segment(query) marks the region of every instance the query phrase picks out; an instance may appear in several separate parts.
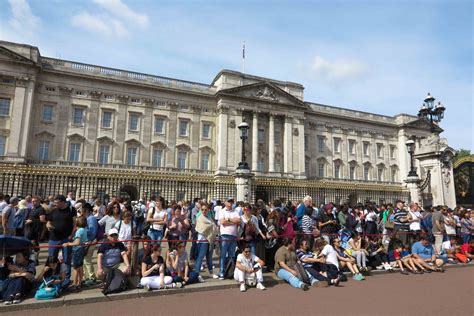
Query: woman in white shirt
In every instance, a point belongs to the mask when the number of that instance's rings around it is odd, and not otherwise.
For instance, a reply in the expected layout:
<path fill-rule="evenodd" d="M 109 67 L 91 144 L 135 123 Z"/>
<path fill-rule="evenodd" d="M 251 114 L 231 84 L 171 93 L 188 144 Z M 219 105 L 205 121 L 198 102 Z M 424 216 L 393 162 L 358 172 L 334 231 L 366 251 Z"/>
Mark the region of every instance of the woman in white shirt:
<path fill-rule="evenodd" d="M 164 197 L 158 197 L 156 203 L 150 203 L 150 207 L 147 213 L 146 221 L 150 224 L 150 228 L 148 231 L 148 235 L 151 240 L 155 241 L 156 244 L 161 244 L 161 240 L 163 239 L 165 225 L 168 221 L 168 213 L 163 209 L 164 203 Z"/>
<path fill-rule="evenodd" d="M 256 282 L 256 288 L 260 290 L 265 290 L 266 288 L 263 284 L 263 280 L 262 267 L 264 266 L 264 262 L 259 258 L 251 253 L 251 249 L 250 245 L 246 244 L 243 249 L 242 253 L 237 256 L 236 266 L 234 272 L 234 279 L 240 283 L 240 291 L 242 292 L 246 291 L 246 284 L 253 287 L 253 282 Z"/>

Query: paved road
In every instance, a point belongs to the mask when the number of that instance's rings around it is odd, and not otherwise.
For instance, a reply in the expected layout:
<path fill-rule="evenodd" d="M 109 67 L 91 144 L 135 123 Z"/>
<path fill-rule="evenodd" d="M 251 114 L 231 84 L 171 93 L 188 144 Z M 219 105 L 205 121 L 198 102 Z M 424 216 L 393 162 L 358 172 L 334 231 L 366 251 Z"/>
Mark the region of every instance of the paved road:
<path fill-rule="evenodd" d="M 92 315 L 96 316 L 105 315 L 237 315 L 346 315 L 474 315 L 474 266 L 460 269 L 453 268 L 444 273 L 405 276 L 398 273 L 373 276 L 362 282 L 350 281 L 337 288 L 313 288 L 306 292 L 292 288 L 286 284 L 277 285 L 264 291 L 252 289 L 242 294 L 236 289 L 192 293 L 97 303 L 38 310 L 34 312 L 43 315 Z M 7 313 L 4 315 L 24 315 L 28 312 L 22 311 L 15 313 Z"/>

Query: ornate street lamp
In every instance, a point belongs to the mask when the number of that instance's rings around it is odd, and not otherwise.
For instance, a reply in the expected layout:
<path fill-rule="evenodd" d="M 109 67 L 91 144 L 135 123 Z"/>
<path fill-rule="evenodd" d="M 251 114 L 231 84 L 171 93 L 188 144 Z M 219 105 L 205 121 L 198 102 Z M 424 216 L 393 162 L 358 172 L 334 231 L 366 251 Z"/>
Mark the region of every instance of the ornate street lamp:
<path fill-rule="evenodd" d="M 414 159 L 415 145 L 415 141 L 411 139 L 406 142 L 406 144 L 408 152 L 410 155 L 410 170 L 408 174 L 408 177 L 418 177 L 418 176 L 414 167 Z"/>
<path fill-rule="evenodd" d="M 240 137 L 242 141 L 242 152 L 241 161 L 238 166 L 237 169 L 249 169 L 248 163 L 246 162 L 245 147 L 245 143 L 248 138 L 249 125 L 245 122 L 241 122 L 243 123 L 239 124 L 238 128 L 240 132 Z"/>
<path fill-rule="evenodd" d="M 445 108 L 439 101 L 437 105 L 434 105 L 435 98 L 428 93 L 420 110 L 419 109 L 418 118 L 426 120 L 431 122 L 429 123 L 438 123 L 444 118 L 444 114 Z M 432 130 L 434 129 L 433 127 Z"/>

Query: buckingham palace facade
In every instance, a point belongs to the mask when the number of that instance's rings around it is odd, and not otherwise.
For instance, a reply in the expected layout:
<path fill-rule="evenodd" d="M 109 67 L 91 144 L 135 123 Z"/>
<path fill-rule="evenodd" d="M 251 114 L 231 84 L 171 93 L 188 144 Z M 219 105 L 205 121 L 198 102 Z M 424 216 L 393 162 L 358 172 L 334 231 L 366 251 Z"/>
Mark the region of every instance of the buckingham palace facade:
<path fill-rule="evenodd" d="M 391 117 L 304 101 L 304 88 L 301 84 L 260 77 L 222 69 L 209 85 L 41 56 L 37 47 L 0 41 L 0 192 L 12 195 L 36 194 L 43 196 L 72 191 L 79 197 L 90 198 L 94 196 L 105 198 L 120 195 L 134 199 L 160 193 L 168 200 L 201 197 L 209 199 L 235 195 L 234 173 L 241 157 L 242 144 L 237 126 L 245 120 L 250 126 L 246 155 L 254 177 L 252 199 L 300 199 L 307 194 L 312 195 L 316 203 L 373 200 L 391 202 L 398 198 L 408 198 L 409 193 L 403 181 L 411 164 L 405 145 L 406 140 L 413 135 L 422 138 L 430 134 L 430 128 L 415 116 L 402 114 Z"/>

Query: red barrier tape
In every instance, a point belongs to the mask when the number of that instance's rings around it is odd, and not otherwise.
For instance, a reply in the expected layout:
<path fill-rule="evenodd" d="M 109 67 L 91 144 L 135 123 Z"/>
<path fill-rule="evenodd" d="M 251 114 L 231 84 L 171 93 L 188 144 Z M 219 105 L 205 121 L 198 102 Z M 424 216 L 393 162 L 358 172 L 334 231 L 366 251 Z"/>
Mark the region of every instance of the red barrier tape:
<path fill-rule="evenodd" d="M 133 242 L 135 243 L 144 242 L 154 243 L 161 242 L 177 243 L 182 242 L 189 242 L 204 243 L 209 241 L 201 240 L 188 239 L 184 240 L 172 240 L 164 239 L 160 240 L 138 239 L 131 239 L 129 240 L 118 240 L 113 242 L 109 241 L 98 241 L 90 243 L 86 245 L 81 245 L 81 247 L 115 243 L 120 242 L 124 243 Z M 277 237 L 273 237 L 278 239 L 295 237 L 295 235 L 312 236 L 314 234 L 298 233 L 300 232 L 289 235 L 280 235 Z M 46 245 L 42 246 L 36 246 L 30 247 L 34 249 L 51 248 L 63 248 L 63 245 Z M 399 231 L 395 234 L 416 235 L 430 234 L 432 233 L 422 232 L 417 233 L 404 231 Z M 388 235 L 392 236 L 395 233 L 388 233 L 384 234 L 358 234 L 361 236 L 373 237 L 375 236 L 379 237 Z M 223 241 L 237 241 L 246 240 L 243 238 L 239 238 L 230 238 L 224 239 L 220 238 L 216 238 L 216 241 L 222 242 Z M 333 234 L 328 234 L 324 233 L 317 236 L 340 236 L 341 234 L 337 233 Z"/>

